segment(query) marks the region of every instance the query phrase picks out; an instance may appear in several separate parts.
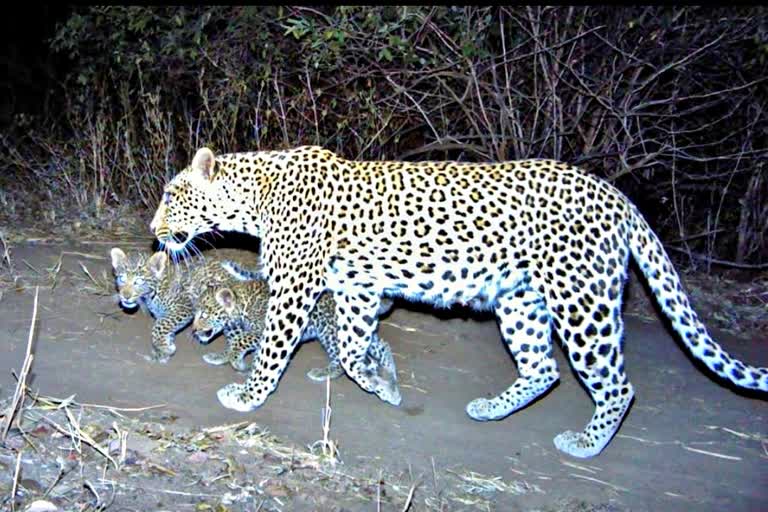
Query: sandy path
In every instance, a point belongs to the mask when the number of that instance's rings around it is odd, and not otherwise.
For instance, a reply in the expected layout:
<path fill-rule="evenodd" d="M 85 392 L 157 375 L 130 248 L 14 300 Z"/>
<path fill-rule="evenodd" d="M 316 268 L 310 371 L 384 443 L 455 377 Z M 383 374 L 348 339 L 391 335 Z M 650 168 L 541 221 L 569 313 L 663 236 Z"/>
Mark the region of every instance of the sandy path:
<path fill-rule="evenodd" d="M 339 442 L 344 463 L 375 475 L 382 469 L 394 473 L 409 472 L 423 476 L 426 488 L 439 493 L 444 471 L 471 471 L 535 485 L 541 490 L 516 497 L 500 495 L 497 510 L 555 509 L 566 498 L 631 510 L 768 510 L 768 455 L 759 440 L 738 436 L 736 432 L 768 439 L 768 407 L 764 399 L 741 396 L 715 382 L 696 368 L 661 325 L 627 317 L 627 367 L 638 396 L 616 439 L 600 457 L 585 461 L 565 457 L 554 449 L 551 439 L 562 430 L 582 428 L 593 411 L 590 400 L 571 374 L 560 350 L 555 351 L 563 374 L 559 385 L 542 400 L 502 421 L 482 424 L 472 421 L 463 411 L 468 400 L 500 391 L 514 380 L 514 366 L 499 340 L 495 322 L 466 319 L 459 314 L 443 319 L 420 311 L 398 308 L 383 322 L 380 332 L 395 350 L 404 400 L 397 409 L 364 392 L 346 377 L 332 382 L 333 438 Z M 205 347 L 194 344 L 185 332 L 178 339 L 179 352 L 166 367 L 148 363 L 150 321 L 146 316 L 121 314 L 109 299 L 78 293 L 63 273 L 57 290 L 42 292 L 33 385 L 45 394 L 62 397 L 76 393 L 80 401 L 136 406 L 165 403 L 181 424 L 205 426 L 249 420 L 269 427 L 273 433 L 304 445 L 321 438 L 320 413 L 326 389 L 304 377 L 307 370 L 327 362 L 317 343 L 300 348 L 276 392 L 261 409 L 244 415 L 220 407 L 214 394 L 219 387 L 243 378 L 228 368 L 207 366 L 200 357 L 206 350 L 221 350 L 221 341 Z M 7 292 L 0 304 L 0 384 L 4 396 L 14 384 L 10 369 L 21 365 L 32 306 L 32 293 Z M 14 257 L 40 268 L 53 266 L 63 247 L 56 244 L 16 249 Z M 718 339 L 734 354 L 754 364 L 768 364 L 764 347 L 723 337 Z M 83 260 L 93 273 L 107 267 L 107 261 Z M 63 269 L 78 272 L 77 257 L 64 259 Z M 93 252 L 94 247 L 66 249 Z"/>

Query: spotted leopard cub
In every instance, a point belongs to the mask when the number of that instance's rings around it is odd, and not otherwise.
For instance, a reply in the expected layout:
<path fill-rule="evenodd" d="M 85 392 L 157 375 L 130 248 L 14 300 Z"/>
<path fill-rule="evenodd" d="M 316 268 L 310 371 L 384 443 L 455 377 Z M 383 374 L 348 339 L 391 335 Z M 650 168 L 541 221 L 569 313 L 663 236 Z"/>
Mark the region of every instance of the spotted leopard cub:
<path fill-rule="evenodd" d="M 164 252 L 156 252 L 150 256 L 140 252 L 135 252 L 128 255 L 120 248 L 111 248 L 110 255 L 120 303 L 126 310 L 141 307 L 156 319 L 152 331 L 152 354 L 150 359 L 162 363 L 167 363 L 176 350 L 175 335 L 194 319 L 194 305 L 207 287 L 215 287 L 234 283 L 241 279 L 233 275 L 222 266 L 222 258 L 214 254 L 196 258 L 187 264 L 170 265 L 168 255 Z"/>
<path fill-rule="evenodd" d="M 244 359 L 250 353 L 259 351 L 261 337 L 264 330 L 269 294 L 268 283 L 262 279 L 237 283 L 233 285 L 216 289 L 210 288 L 202 294 L 197 304 L 193 324 L 194 336 L 203 344 L 209 343 L 218 333 L 223 333 L 227 341 L 227 347 L 225 351 L 208 353 L 202 357 L 208 364 L 219 365 L 229 363 L 240 372 L 249 369 Z M 309 371 L 306 376 L 315 381 L 322 382 L 327 378 L 335 379 L 344 374 L 339 355 L 335 302 L 331 294 L 323 294 L 310 314 L 308 324 L 302 335 L 301 341 L 318 340 L 329 356 L 330 364 L 325 368 L 316 368 Z M 387 343 L 376 336 L 368 349 L 369 365 L 372 369 L 369 378 L 377 381 L 378 388 L 383 390 L 379 397 L 395 406 L 400 404 L 401 396 L 397 383 L 396 369 L 391 349 Z M 392 308 L 392 300 L 383 300 L 378 312 L 379 317 Z"/>

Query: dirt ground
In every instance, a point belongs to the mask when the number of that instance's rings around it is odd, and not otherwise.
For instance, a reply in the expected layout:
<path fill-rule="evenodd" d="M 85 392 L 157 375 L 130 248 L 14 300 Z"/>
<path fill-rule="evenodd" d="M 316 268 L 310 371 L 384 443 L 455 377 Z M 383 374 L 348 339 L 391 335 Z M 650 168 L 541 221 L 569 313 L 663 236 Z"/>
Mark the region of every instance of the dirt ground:
<path fill-rule="evenodd" d="M 339 445 L 341 462 L 334 470 L 319 469 L 297 455 L 288 460 L 242 440 L 271 434 L 300 451 L 323 437 L 320 419 L 327 389 L 304 376 L 309 369 L 327 363 L 318 343 L 308 343 L 299 348 L 277 390 L 259 410 L 241 414 L 219 406 L 215 392 L 225 384 L 245 378 L 228 367 L 209 367 L 200 357 L 207 351 L 221 349 L 223 341 L 200 347 L 184 332 L 177 338 L 178 352 L 167 366 L 147 362 L 151 319 L 142 314 L 124 314 L 110 297 L 89 293 L 82 265 L 96 278 L 109 269 L 106 255 L 111 244 L 29 243 L 13 247 L 14 268 L 29 277 L 4 290 L 0 302 L 0 397 L 11 397 L 23 359 L 33 308 L 33 281 L 42 283 L 30 387 L 43 395 L 123 408 L 163 405 L 140 413 L 129 413 L 127 448 L 148 472 L 110 469 L 103 474 L 121 483 L 109 510 L 405 510 L 552 510 L 653 511 L 768 510 L 768 405 L 763 397 L 734 392 L 698 369 L 661 323 L 626 316 L 626 361 L 638 397 L 615 439 L 599 457 L 588 460 L 571 459 L 555 450 L 551 439 L 562 430 L 582 428 L 592 414 L 592 403 L 571 372 L 560 350 L 556 350 L 561 381 L 545 398 L 499 422 L 479 423 L 468 418 L 463 407 L 474 397 L 495 395 L 515 379 L 514 364 L 500 341 L 494 320 L 471 318 L 462 310 L 434 314 L 402 303 L 381 323 L 380 332 L 395 352 L 404 403 L 395 408 L 366 393 L 344 376 L 331 384 L 332 425 L 329 437 Z M 768 366 L 765 333 L 755 333 L 752 340 L 738 340 L 713 329 L 720 343 L 743 361 Z M 1 487 L 6 508 L 20 442 L 0 447 Z M 210 474 L 229 456 L 246 467 L 236 480 Z M 33 450 L 26 449 L 20 463 L 21 479 L 41 470 Z M 295 476 L 314 471 L 314 485 L 302 488 Z M 23 486 L 24 504 L 44 492 Z M 36 480 L 43 491 L 53 483 L 41 474 Z M 104 430 L 118 417 L 104 413 Z M 201 434 L 210 443 L 200 449 Z M 242 422 L 239 426 L 203 431 Z M 148 248 L 147 240 L 133 246 Z"/>

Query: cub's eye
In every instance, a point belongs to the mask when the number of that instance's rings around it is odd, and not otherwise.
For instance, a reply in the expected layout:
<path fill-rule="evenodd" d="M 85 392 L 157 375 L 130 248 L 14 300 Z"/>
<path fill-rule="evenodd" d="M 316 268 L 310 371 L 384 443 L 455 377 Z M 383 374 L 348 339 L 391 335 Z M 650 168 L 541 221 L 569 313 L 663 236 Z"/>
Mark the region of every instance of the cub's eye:
<path fill-rule="evenodd" d="M 116 281 L 118 285 L 122 285 L 126 282 L 126 278 L 124 274 L 120 274 L 116 277 Z"/>
<path fill-rule="evenodd" d="M 139 286 L 143 285 L 145 281 L 142 277 L 136 277 L 134 280 L 134 285 Z"/>

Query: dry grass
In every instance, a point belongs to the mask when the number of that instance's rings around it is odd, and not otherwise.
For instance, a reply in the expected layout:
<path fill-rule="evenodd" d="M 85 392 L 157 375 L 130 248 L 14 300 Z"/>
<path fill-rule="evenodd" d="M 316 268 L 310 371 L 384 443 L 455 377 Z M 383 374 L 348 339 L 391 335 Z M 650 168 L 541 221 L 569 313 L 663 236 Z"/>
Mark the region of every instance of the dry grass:
<path fill-rule="evenodd" d="M 337 443 L 330 438 L 330 434 L 332 410 L 330 406 L 330 395 L 331 381 L 329 376 L 326 377 L 326 401 L 321 413 L 323 438 L 310 446 L 310 450 L 314 452 L 319 448 L 322 459 L 333 468 L 337 463 L 341 462 L 339 458 L 339 452 Z"/>
<path fill-rule="evenodd" d="M 37 320 L 39 288 L 36 288 L 34 300 L 33 314 L 29 331 L 26 351 L 21 370 L 17 378 L 17 385 L 9 408 L 6 412 L 0 436 L 0 441 L 5 442 L 10 428 L 14 419 L 17 415 L 19 408 L 23 406 L 27 391 L 26 378 L 31 367 L 34 356 L 32 352 L 32 348 L 35 330 L 35 325 Z"/>
<path fill-rule="evenodd" d="M 194 431 L 176 430 L 166 424 L 125 417 L 121 412 L 148 412 L 161 406 L 123 408 L 105 405 L 79 403 L 72 397 L 58 398 L 32 393 L 24 393 L 14 416 L 13 445 L 17 447 L 11 492 L 13 508 L 24 503 L 20 498 L 51 500 L 60 505 L 64 501 L 88 510 L 108 510 L 121 496 L 139 494 L 150 496 L 150 500 L 162 500 L 164 495 L 174 502 L 188 498 L 200 503 L 210 503 L 211 507 L 196 510 L 229 510 L 229 504 L 256 502 L 268 510 L 290 510 L 290 501 L 293 496 L 316 497 L 324 494 L 326 502 L 340 499 L 394 505 L 406 512 L 413 505 L 418 484 L 405 485 L 388 475 L 386 498 L 375 490 L 383 485 L 384 478 L 372 479 L 340 471 L 328 452 L 305 450 L 285 443 L 255 423 L 241 422 Z M 47 489 L 36 494 L 23 487 L 34 481 L 48 481 Z"/>
<path fill-rule="evenodd" d="M 0 229 L 0 243 L 2 243 L 2 254 L 0 257 L 0 265 L 6 265 L 9 275 L 13 276 L 13 262 L 11 258 L 10 247 L 6 239 L 4 231 Z"/>
<path fill-rule="evenodd" d="M 81 293 L 86 293 L 101 296 L 112 296 L 115 292 L 114 278 L 110 275 L 108 271 L 104 269 L 95 277 L 83 262 L 79 260 L 78 264 L 87 278 L 87 280 L 83 279 L 81 275 L 72 273 L 73 278 L 78 282 L 78 288 Z"/>

